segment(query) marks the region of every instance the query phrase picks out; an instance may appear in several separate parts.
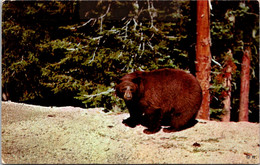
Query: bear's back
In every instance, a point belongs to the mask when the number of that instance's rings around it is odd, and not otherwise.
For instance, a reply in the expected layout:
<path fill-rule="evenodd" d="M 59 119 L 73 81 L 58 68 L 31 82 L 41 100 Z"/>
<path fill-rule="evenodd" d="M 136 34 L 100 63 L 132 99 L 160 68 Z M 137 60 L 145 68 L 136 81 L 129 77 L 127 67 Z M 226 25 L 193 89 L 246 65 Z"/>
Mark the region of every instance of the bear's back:
<path fill-rule="evenodd" d="M 150 101 L 148 102 L 154 105 L 159 106 L 166 111 L 172 110 L 172 108 L 176 109 L 180 109 L 186 107 L 185 109 L 193 108 L 198 109 L 201 103 L 202 97 L 202 91 L 198 81 L 194 76 L 182 70 L 174 69 L 161 69 L 148 72 L 142 72 L 142 81 L 144 88 L 143 95 L 145 99 Z"/>

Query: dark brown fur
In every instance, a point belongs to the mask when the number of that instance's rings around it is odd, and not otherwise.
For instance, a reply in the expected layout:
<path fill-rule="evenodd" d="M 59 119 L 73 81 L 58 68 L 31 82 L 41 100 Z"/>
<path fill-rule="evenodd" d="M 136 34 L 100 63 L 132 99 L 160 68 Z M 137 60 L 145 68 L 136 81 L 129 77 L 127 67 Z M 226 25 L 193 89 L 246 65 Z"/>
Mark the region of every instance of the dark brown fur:
<path fill-rule="evenodd" d="M 195 118 L 200 107 L 202 99 L 202 91 L 199 83 L 194 76 L 181 70 L 173 69 L 160 69 L 149 72 L 143 72 L 139 71 L 128 74 L 121 78 L 120 81 L 116 87 L 116 92 L 117 96 L 124 99 L 130 114 L 129 118 L 124 120 L 123 123 L 128 126 L 134 127 L 140 123 L 148 128 L 143 131 L 148 134 L 158 132 L 161 128 L 162 125 L 171 126 L 164 129 L 165 132 L 169 132 L 181 130 L 189 124 L 195 121 Z"/>

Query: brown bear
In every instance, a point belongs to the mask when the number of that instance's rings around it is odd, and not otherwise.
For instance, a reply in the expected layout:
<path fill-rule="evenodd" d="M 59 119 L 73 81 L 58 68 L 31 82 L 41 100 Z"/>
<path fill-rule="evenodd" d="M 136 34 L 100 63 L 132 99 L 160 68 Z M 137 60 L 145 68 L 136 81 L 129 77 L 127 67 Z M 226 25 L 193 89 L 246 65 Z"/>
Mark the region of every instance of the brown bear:
<path fill-rule="evenodd" d="M 202 90 L 198 81 L 194 76 L 182 70 L 176 69 L 160 69 L 147 72 L 137 71 L 126 75 L 121 78 L 115 88 L 117 96 L 124 99 L 130 115 L 130 117 L 122 121 L 124 124 L 131 127 L 141 124 L 147 127 L 143 132 L 149 134 L 158 132 L 161 128 L 161 126 L 170 126 L 167 128 L 163 128 L 164 132 L 169 132 L 178 131 L 184 129 L 188 124 L 196 121 L 195 119 L 202 102 Z"/>

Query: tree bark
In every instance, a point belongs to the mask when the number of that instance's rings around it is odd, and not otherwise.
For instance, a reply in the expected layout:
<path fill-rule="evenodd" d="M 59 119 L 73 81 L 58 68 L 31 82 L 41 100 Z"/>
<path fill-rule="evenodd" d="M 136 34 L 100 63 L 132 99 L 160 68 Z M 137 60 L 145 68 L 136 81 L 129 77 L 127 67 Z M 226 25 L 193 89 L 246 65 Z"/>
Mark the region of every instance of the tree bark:
<path fill-rule="evenodd" d="M 248 116 L 249 108 L 248 110 L 249 98 L 249 91 L 250 73 L 250 66 L 251 48 L 248 46 L 247 46 L 244 51 L 243 58 L 242 57 L 241 72 L 241 78 L 240 95 L 240 99 L 239 116 L 239 121 L 248 121 Z"/>
<path fill-rule="evenodd" d="M 209 91 L 210 83 L 211 61 L 210 45 L 211 45 L 210 33 L 209 6 L 209 2 L 204 0 L 198 0 L 197 3 L 197 33 L 196 54 L 196 76 L 202 88 L 203 94 L 203 98 L 201 107 L 197 116 L 197 118 L 209 120 L 210 115 L 209 111 L 210 99 L 210 95 Z"/>
<path fill-rule="evenodd" d="M 226 56 L 226 61 L 224 67 L 224 73 L 225 75 L 224 79 L 223 86 L 228 89 L 226 92 L 225 97 L 222 103 L 223 103 L 224 107 L 223 106 L 224 114 L 222 118 L 222 121 L 227 122 L 231 121 L 230 120 L 231 111 L 231 92 L 232 86 L 231 82 L 232 78 L 232 71 L 233 69 L 230 62 L 232 61 L 232 54 L 230 49 Z"/>

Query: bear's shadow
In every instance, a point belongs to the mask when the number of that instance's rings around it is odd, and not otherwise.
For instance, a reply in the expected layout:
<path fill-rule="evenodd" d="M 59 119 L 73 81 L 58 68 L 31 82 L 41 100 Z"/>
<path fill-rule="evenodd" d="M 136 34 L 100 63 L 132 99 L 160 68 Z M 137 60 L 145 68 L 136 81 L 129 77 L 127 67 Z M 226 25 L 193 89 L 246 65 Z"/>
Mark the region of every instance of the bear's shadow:
<path fill-rule="evenodd" d="M 190 120 L 188 123 L 181 127 L 177 129 L 174 129 L 174 131 L 170 131 L 173 132 L 177 132 L 185 130 L 190 128 L 194 126 L 198 123 L 198 120 L 194 119 L 195 120 Z M 170 126 L 170 120 L 166 119 L 163 119 L 161 122 L 162 129 L 163 128 L 171 127 Z M 141 123 L 139 124 L 142 125 L 144 127 L 148 127 L 148 121 L 143 119 Z M 170 132 L 166 132 L 169 133 L 170 133 Z"/>

